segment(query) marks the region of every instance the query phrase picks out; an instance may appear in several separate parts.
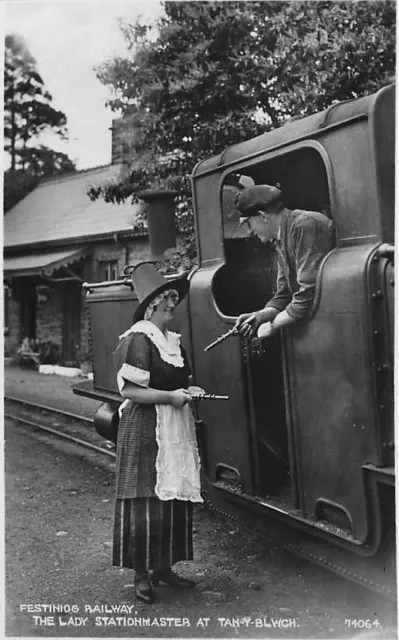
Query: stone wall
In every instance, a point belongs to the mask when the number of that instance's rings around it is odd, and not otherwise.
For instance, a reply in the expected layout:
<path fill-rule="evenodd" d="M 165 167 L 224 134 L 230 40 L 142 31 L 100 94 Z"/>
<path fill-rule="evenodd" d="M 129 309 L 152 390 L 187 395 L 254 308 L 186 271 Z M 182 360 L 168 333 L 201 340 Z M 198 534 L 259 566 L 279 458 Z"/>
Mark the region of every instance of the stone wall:
<path fill-rule="evenodd" d="M 81 325 L 81 340 L 80 342 L 82 359 L 88 357 L 91 359 L 91 350 L 89 334 L 89 317 L 88 306 L 85 302 L 85 295 L 82 291 L 82 302 Z"/>
<path fill-rule="evenodd" d="M 41 297 L 37 300 L 36 311 L 36 338 L 40 341 L 50 341 L 57 344 L 62 352 L 62 310 L 61 285 L 52 285 L 48 290 L 47 299 Z"/>
<path fill-rule="evenodd" d="M 10 357 L 15 357 L 17 350 L 20 345 L 20 307 L 19 302 L 13 299 L 11 288 L 7 289 L 8 301 L 8 319 L 7 326 L 4 326 L 4 355 Z"/>
<path fill-rule="evenodd" d="M 131 264 L 136 264 L 142 261 L 150 260 L 151 258 L 147 235 L 129 240 L 124 240 L 117 242 L 99 243 L 93 247 L 92 262 L 92 281 L 100 281 L 104 279 L 104 264 L 110 261 L 118 261 L 118 275 L 122 276 L 124 267 Z"/>

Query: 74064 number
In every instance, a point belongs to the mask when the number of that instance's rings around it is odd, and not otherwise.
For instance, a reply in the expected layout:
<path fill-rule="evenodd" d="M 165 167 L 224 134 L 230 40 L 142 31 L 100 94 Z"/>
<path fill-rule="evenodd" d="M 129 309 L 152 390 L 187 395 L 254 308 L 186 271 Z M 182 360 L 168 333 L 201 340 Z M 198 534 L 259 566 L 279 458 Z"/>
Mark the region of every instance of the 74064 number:
<path fill-rule="evenodd" d="M 370 629 L 374 627 L 380 629 L 381 625 L 377 619 L 373 620 L 368 619 L 364 619 L 358 618 L 360 619 L 345 619 L 345 625 L 350 628 L 354 628 L 359 629 L 363 628 Z"/>

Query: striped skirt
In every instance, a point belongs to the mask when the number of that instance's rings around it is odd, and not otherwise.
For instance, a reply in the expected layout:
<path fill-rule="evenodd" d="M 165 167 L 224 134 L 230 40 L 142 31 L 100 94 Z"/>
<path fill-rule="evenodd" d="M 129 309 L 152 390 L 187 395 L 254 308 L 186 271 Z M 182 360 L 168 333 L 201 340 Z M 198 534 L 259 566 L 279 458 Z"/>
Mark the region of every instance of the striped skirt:
<path fill-rule="evenodd" d="M 193 518 L 193 506 L 191 502 L 178 500 L 162 501 L 157 498 L 135 498 L 133 499 L 117 499 L 115 509 L 113 553 L 113 565 L 121 567 L 130 568 L 140 571 L 161 569 L 172 566 L 175 562 L 193 560 L 192 528 Z"/>

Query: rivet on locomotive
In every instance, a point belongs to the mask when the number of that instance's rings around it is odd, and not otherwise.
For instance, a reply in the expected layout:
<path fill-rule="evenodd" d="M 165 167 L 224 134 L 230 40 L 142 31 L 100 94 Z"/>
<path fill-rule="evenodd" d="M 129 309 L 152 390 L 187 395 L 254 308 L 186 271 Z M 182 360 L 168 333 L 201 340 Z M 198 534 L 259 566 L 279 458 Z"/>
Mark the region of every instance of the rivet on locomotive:
<path fill-rule="evenodd" d="M 204 496 L 209 505 L 219 512 L 260 530 L 265 536 L 334 571 L 390 597 L 395 597 L 395 504 L 393 374 L 394 302 L 394 236 L 395 88 L 391 85 L 369 96 L 336 104 L 324 111 L 226 149 L 221 155 L 202 161 L 193 169 L 192 182 L 199 266 L 181 277 L 190 278 L 190 293 L 178 308 L 175 318 L 191 359 L 195 383 L 214 394 L 230 398 L 221 402 L 203 401 L 194 408 L 201 454 Z M 276 285 L 276 253 L 272 244 L 262 244 L 238 227 L 238 212 L 232 203 L 237 189 L 257 183 L 279 184 L 287 207 L 321 212 L 333 219 L 337 230 L 337 246 L 325 257 L 317 277 L 316 294 L 309 319 L 277 333 L 264 342 L 231 334 L 237 315 L 262 308 L 273 295 Z M 85 284 L 91 327 L 94 380 L 76 386 L 74 392 L 103 400 L 95 420 L 97 431 L 115 442 L 120 401 L 111 357 L 119 336 L 130 326 L 137 300 L 128 274 L 114 282 Z M 156 258 L 173 236 L 173 192 L 166 199 L 150 193 L 147 197 L 149 237 Z"/>

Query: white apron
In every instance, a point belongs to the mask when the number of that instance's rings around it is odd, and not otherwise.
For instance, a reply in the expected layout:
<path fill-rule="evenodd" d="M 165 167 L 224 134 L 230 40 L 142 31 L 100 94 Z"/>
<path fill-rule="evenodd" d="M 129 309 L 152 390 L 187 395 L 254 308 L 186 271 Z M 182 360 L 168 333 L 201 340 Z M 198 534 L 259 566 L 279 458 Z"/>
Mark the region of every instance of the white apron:
<path fill-rule="evenodd" d="M 171 500 L 176 499 L 202 503 L 200 480 L 200 461 L 197 444 L 194 419 L 190 406 L 187 404 L 180 409 L 168 404 L 155 404 L 156 414 L 156 439 L 158 447 L 156 462 L 157 479 L 155 489 L 156 495 L 162 500 Z M 123 338 L 135 331 L 147 335 L 158 351 L 162 359 L 169 364 L 176 367 L 183 367 L 184 363 L 180 346 L 180 335 L 173 332 L 167 331 L 166 337 L 151 321 L 141 320 L 133 325 L 130 329 L 119 337 Z M 126 376 L 126 365 L 122 365 L 117 377 L 119 390 L 123 388 L 125 379 L 140 386 L 149 386 L 144 383 L 145 372 L 129 365 L 129 376 Z M 121 413 L 129 400 L 126 400 L 119 409 Z"/>

